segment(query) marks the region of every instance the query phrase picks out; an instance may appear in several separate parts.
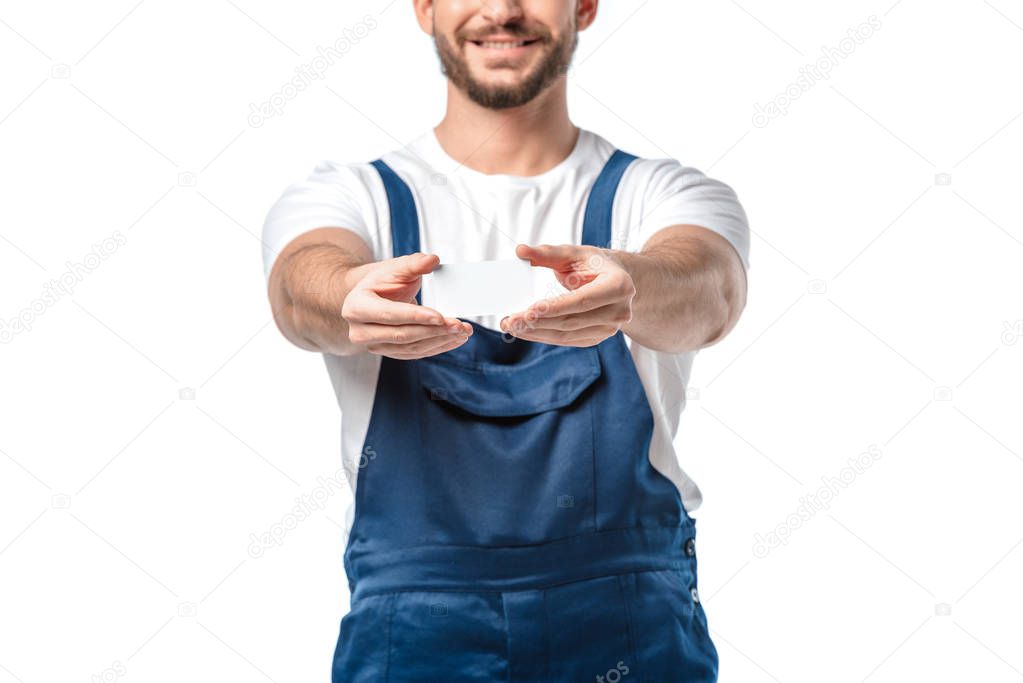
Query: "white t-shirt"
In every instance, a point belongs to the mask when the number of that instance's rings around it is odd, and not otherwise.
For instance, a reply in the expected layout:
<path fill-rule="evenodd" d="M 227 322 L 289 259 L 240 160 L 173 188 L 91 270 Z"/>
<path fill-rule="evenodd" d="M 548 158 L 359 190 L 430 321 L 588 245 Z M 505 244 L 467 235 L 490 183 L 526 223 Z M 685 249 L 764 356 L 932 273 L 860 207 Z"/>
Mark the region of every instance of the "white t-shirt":
<path fill-rule="evenodd" d="M 407 146 L 380 157 L 411 187 L 420 218 L 420 251 L 439 255 L 441 263 L 515 259 L 516 244 L 580 244 L 588 191 L 616 147 L 594 132 L 581 129 L 574 151 L 556 167 L 536 176 L 488 175 L 463 166 L 445 152 L 431 129 Z M 637 159 L 626 168 L 613 205 L 612 249 L 638 251 L 656 230 L 679 224 L 701 225 L 726 237 L 748 269 L 749 229 L 745 213 L 731 187 L 670 159 Z M 295 236 L 318 227 L 345 227 L 362 236 L 378 261 L 393 257 L 387 197 L 379 174 L 368 162 L 346 163 L 323 161 L 304 182 L 290 185 L 268 213 L 263 231 L 265 273 L 268 278 L 276 256 Z M 699 489 L 681 468 L 673 445 L 685 399 L 694 353 L 663 353 L 644 347 L 625 336 L 655 418 L 649 456 L 653 466 L 677 485 L 687 511 L 693 512 L 703 500 Z M 344 471 L 355 472 L 368 428 L 381 357 L 369 352 L 345 357 L 323 354 L 341 411 L 342 455 Z M 536 268 L 538 292 L 566 292 L 547 268 Z M 468 318 L 493 329 L 500 329 L 495 315 Z M 422 305 L 432 305 L 424 290 Z"/>

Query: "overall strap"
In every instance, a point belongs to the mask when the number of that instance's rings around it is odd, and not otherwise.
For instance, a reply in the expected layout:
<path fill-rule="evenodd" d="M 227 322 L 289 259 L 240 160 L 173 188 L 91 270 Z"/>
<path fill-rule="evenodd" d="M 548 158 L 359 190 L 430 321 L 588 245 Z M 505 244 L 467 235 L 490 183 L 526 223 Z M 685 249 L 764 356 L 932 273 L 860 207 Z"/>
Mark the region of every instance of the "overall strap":
<path fill-rule="evenodd" d="M 393 257 L 399 257 L 420 251 L 420 235 L 418 215 L 412 192 L 406 183 L 382 160 L 378 159 L 370 163 L 378 170 L 384 184 L 389 206 Z M 416 295 L 416 302 L 421 304 L 421 290 Z"/>
<path fill-rule="evenodd" d="M 582 244 L 610 249 L 612 234 L 612 214 L 614 198 L 621 179 L 628 165 L 638 157 L 617 149 L 608 160 L 591 189 L 584 216 Z"/>

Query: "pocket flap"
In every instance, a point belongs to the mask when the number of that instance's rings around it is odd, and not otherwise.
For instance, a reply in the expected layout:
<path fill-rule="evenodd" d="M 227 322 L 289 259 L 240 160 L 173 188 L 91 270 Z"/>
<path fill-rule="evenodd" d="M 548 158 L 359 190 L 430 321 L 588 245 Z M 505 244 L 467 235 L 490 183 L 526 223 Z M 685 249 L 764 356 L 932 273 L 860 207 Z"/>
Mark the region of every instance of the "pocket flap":
<path fill-rule="evenodd" d="M 522 362 L 507 364 L 461 359 L 448 354 L 440 354 L 418 360 L 420 383 L 432 399 L 445 401 L 473 414 L 486 417 L 531 415 L 569 405 L 601 375 L 601 364 L 596 347 L 550 346 L 542 352 Z"/>

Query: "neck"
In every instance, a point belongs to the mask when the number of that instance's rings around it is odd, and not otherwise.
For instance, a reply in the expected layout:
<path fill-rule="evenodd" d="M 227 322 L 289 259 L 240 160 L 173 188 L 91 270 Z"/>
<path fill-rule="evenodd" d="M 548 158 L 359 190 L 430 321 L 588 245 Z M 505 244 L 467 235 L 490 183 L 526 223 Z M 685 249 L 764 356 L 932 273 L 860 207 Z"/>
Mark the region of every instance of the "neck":
<path fill-rule="evenodd" d="M 439 143 L 449 155 L 470 169 L 487 174 L 507 174 L 521 176 L 537 175 L 553 168 L 569 156 L 575 146 L 579 130 L 568 117 L 566 83 L 563 76 L 529 103 L 514 108 L 495 110 L 479 106 L 449 82 L 447 110 L 444 118 L 434 129 Z"/>

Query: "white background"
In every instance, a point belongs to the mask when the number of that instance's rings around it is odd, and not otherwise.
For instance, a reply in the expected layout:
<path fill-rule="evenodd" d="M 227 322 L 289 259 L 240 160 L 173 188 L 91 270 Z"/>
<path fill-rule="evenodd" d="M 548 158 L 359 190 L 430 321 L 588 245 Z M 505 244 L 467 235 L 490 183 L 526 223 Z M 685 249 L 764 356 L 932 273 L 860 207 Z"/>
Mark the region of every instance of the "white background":
<path fill-rule="evenodd" d="M 1011 1 L 701 2 L 608 0 L 580 44 L 569 87 L 572 118 L 634 154 L 674 157 L 734 186 L 754 230 L 749 305 L 736 332 L 698 357 L 678 442 L 681 459 L 706 496 L 699 518 L 700 589 L 721 659 L 721 681 L 1014 681 L 1022 678 L 1023 464 L 1020 416 L 1023 98 L 1023 7 Z M 305 177 L 319 159 L 367 160 L 409 141 L 440 120 L 445 92 L 432 47 L 405 1 L 130 0 L 104 3 L 29 2 L 0 5 L 0 320 L 29 319 L 32 330 L 6 334 L 0 355 L 0 681 L 326 681 L 347 592 L 341 562 L 344 494 L 329 488 L 325 509 L 302 520 L 259 558 L 249 555 L 250 538 L 285 523 L 296 500 L 337 477 L 340 415 L 320 357 L 289 346 L 274 329 L 265 297 L 258 235 L 265 212 L 286 184 Z M 259 128 L 249 125 L 250 108 L 279 93 L 296 71 L 369 15 L 377 26 Z M 764 127 L 752 115 L 874 14 L 881 26 Z M 792 518 L 801 502 L 871 446 L 881 455 L 808 519 Z M 122 242 L 89 270 L 65 271 L 118 234 Z M 789 530 L 786 544 L 755 553 L 756 541 L 782 526 Z M 41 299 L 47 283 L 66 275 L 74 286 L 48 304 Z"/>

